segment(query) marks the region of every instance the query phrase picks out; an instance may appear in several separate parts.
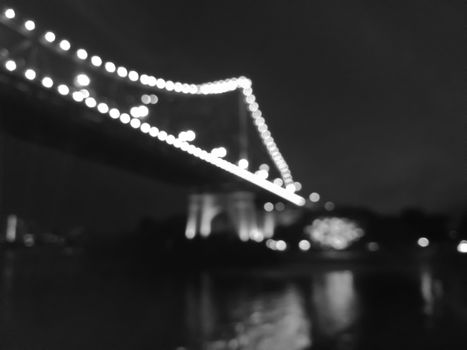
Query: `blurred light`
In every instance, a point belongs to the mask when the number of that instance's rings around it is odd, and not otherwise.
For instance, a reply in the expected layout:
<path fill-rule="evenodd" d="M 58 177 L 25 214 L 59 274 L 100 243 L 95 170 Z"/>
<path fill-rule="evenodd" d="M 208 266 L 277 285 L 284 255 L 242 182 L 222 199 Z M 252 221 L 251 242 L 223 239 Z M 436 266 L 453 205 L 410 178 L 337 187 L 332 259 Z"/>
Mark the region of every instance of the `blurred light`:
<path fill-rule="evenodd" d="M 76 55 L 79 59 L 84 60 L 86 60 L 88 56 L 88 54 L 86 50 L 84 49 L 78 49 L 76 53 Z"/>
<path fill-rule="evenodd" d="M 367 244 L 367 249 L 372 252 L 375 252 L 379 250 L 380 248 L 378 243 L 376 242 L 370 242 L 368 243 Z"/>
<path fill-rule="evenodd" d="M 131 121 L 131 117 L 126 113 L 122 113 L 120 116 L 120 120 L 123 124 L 127 124 Z"/>
<path fill-rule="evenodd" d="M 275 206 L 276 210 L 280 212 L 285 210 L 285 204 L 281 202 L 277 202 Z"/>
<path fill-rule="evenodd" d="M 316 192 L 314 192 L 309 195 L 309 197 L 310 201 L 315 203 L 319 201 L 320 199 L 320 195 Z"/>
<path fill-rule="evenodd" d="M 91 59 L 91 64 L 95 66 L 96 67 L 100 67 L 102 64 L 102 59 L 98 56 L 92 56 Z"/>
<path fill-rule="evenodd" d="M 112 108 L 111 110 L 110 108 L 109 114 L 112 119 L 118 119 L 120 116 L 120 111 L 116 108 Z"/>
<path fill-rule="evenodd" d="M 299 249 L 303 251 L 308 251 L 311 247 L 311 245 L 309 241 L 305 240 L 301 240 L 299 243 Z"/>
<path fill-rule="evenodd" d="M 95 99 L 91 97 L 89 97 L 85 99 L 85 103 L 89 108 L 93 108 L 96 107 L 97 103 Z"/>
<path fill-rule="evenodd" d="M 263 171 L 269 172 L 270 168 L 269 165 L 265 164 L 261 164 L 259 167 L 260 170 L 265 170 Z"/>
<path fill-rule="evenodd" d="M 460 253 L 464 253 L 463 254 L 467 253 L 467 240 L 463 240 L 461 241 L 460 241 L 457 247 L 457 251 Z"/>
<path fill-rule="evenodd" d="M 156 137 L 158 135 L 159 131 L 160 130 L 156 127 L 151 127 L 150 132 L 149 130 L 149 134 L 153 137 Z"/>
<path fill-rule="evenodd" d="M 273 203 L 269 202 L 268 202 L 264 204 L 264 210 L 267 212 L 271 212 L 274 210 L 274 206 Z"/>
<path fill-rule="evenodd" d="M 65 40 L 63 40 L 59 43 L 59 47 L 64 51 L 66 51 L 70 50 L 71 46 L 70 42 L 69 41 L 64 39 Z"/>
<path fill-rule="evenodd" d="M 318 243 L 323 247 L 341 250 L 347 248 L 355 241 L 359 239 L 364 235 L 364 231 L 354 222 L 344 218 L 330 217 L 329 217 L 315 219 L 312 223 L 312 225 L 306 227 L 305 232 L 309 235 L 311 240 Z"/>
<path fill-rule="evenodd" d="M 35 79 L 37 75 L 36 72 L 32 69 L 27 69 L 24 74 L 27 79 L 29 80 L 33 80 Z"/>
<path fill-rule="evenodd" d="M 283 180 L 279 178 L 275 178 L 277 179 L 274 179 L 273 183 L 276 185 L 281 187 L 282 185 L 283 187 Z"/>
<path fill-rule="evenodd" d="M 110 73 L 114 73 L 116 71 L 116 67 L 114 63 L 112 62 L 106 62 L 104 67 L 106 71 Z"/>
<path fill-rule="evenodd" d="M 295 192 L 296 190 L 295 184 L 291 183 L 292 184 L 288 184 L 286 187 L 286 190 L 291 192 Z"/>
<path fill-rule="evenodd" d="M 76 85 L 81 87 L 85 87 L 89 86 L 89 85 L 91 81 L 88 75 L 81 73 L 82 74 L 78 74 L 75 78 L 75 83 Z"/>
<path fill-rule="evenodd" d="M 31 20 L 27 20 L 24 24 L 25 29 L 29 31 L 33 31 L 36 27 L 35 22 Z"/>
<path fill-rule="evenodd" d="M 45 33 L 44 38 L 47 42 L 51 43 L 55 41 L 56 37 L 54 33 L 50 31 L 49 31 Z"/>
<path fill-rule="evenodd" d="M 127 77 L 128 73 L 128 71 L 125 67 L 119 66 L 121 67 L 118 67 L 117 71 L 117 75 L 122 78 L 123 78 Z"/>
<path fill-rule="evenodd" d="M 16 14 L 14 10 L 10 8 L 9 8 L 4 11 L 4 15 L 6 18 L 11 19 L 15 18 Z"/>
<path fill-rule="evenodd" d="M 74 91 L 76 92 L 73 92 L 72 96 L 73 100 L 75 100 L 77 102 L 82 102 L 85 98 L 85 97 L 83 93 L 79 91 Z"/>
<path fill-rule="evenodd" d="M 105 103 L 99 103 L 97 107 L 98 111 L 103 114 L 105 114 L 109 112 L 109 108 L 107 104 Z"/>
<path fill-rule="evenodd" d="M 17 66 L 15 61 L 11 60 L 7 60 L 9 61 L 6 61 L 5 66 L 6 69 L 11 72 L 12 71 L 16 70 Z"/>
<path fill-rule="evenodd" d="M 335 204 L 333 202 L 329 201 L 327 202 L 326 202 L 324 206 L 327 211 L 333 211 L 335 208 Z"/>
<path fill-rule="evenodd" d="M 295 182 L 294 184 L 296 191 L 300 191 L 302 188 L 302 184 L 299 182 Z"/>
<path fill-rule="evenodd" d="M 269 175 L 268 171 L 264 170 L 257 170 L 255 174 L 259 177 L 263 179 L 267 179 Z"/>
<path fill-rule="evenodd" d="M 140 106 L 135 106 L 130 109 L 130 113 L 132 117 L 137 118 L 142 118 L 148 116 L 149 112 L 149 110 L 146 106 L 142 105 Z"/>
<path fill-rule="evenodd" d="M 141 121 L 139 119 L 135 118 L 131 120 L 130 125 L 135 129 L 139 128 L 141 125 Z"/>
<path fill-rule="evenodd" d="M 151 103 L 151 99 L 149 95 L 145 94 L 144 93 L 141 97 L 141 101 L 143 104 L 147 104 Z"/>
<path fill-rule="evenodd" d="M 419 246 L 424 248 L 429 246 L 430 242 L 426 237 L 422 237 L 417 240 L 417 243 Z"/>
<path fill-rule="evenodd" d="M 46 76 L 46 77 L 43 78 L 41 82 L 43 86 L 47 88 L 51 88 L 53 85 L 54 84 L 52 79 L 51 78 Z"/>
<path fill-rule="evenodd" d="M 220 158 L 224 158 L 227 154 L 227 151 L 225 147 L 220 147 L 212 149 L 211 154 L 216 157 Z"/>
<path fill-rule="evenodd" d="M 132 81 L 134 82 L 138 81 L 139 77 L 139 74 L 135 71 L 130 71 L 128 74 L 128 78 Z"/>
<path fill-rule="evenodd" d="M 151 104 L 157 104 L 159 100 L 157 95 L 153 94 L 150 95 L 151 100 Z"/>
<path fill-rule="evenodd" d="M 60 94 L 64 96 L 68 95 L 70 91 L 70 90 L 67 85 L 62 84 L 58 86 L 57 89 L 59 93 Z"/>
<path fill-rule="evenodd" d="M 285 251 L 287 249 L 287 245 L 285 241 L 281 240 L 278 240 L 275 245 L 275 248 L 279 251 Z"/>
<path fill-rule="evenodd" d="M 238 166 L 243 169 L 247 169 L 249 165 L 249 164 L 248 160 L 243 158 L 238 161 Z"/>
<path fill-rule="evenodd" d="M 140 128 L 143 133 L 149 133 L 149 132 L 151 128 L 151 126 L 147 123 L 142 123 L 141 127 Z"/>

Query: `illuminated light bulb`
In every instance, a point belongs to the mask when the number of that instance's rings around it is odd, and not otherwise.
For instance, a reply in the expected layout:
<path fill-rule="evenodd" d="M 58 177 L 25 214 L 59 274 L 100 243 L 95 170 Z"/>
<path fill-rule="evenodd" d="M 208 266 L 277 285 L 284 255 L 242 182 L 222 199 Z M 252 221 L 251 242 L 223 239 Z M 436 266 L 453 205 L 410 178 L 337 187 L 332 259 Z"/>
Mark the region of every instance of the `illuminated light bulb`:
<path fill-rule="evenodd" d="M 123 124 L 127 124 L 130 123 L 131 119 L 131 117 L 126 113 L 122 113 L 120 116 L 120 120 Z"/>
<path fill-rule="evenodd" d="M 166 85 L 166 81 L 163 79 L 159 78 L 158 80 L 157 78 L 156 87 L 159 89 L 164 89 Z"/>
<path fill-rule="evenodd" d="M 125 67 L 119 66 L 121 67 L 118 67 L 117 71 L 117 75 L 122 78 L 123 78 L 127 77 L 128 73 L 128 71 Z"/>
<path fill-rule="evenodd" d="M 249 164 L 248 160 L 243 158 L 238 161 L 238 166 L 243 169 L 247 169 L 249 165 Z"/>
<path fill-rule="evenodd" d="M 311 247 L 311 245 L 309 241 L 305 240 L 301 240 L 299 243 L 299 249 L 302 251 L 308 251 Z"/>
<path fill-rule="evenodd" d="M 253 103 L 253 101 L 254 103 L 256 99 L 254 95 L 252 94 L 248 96 L 245 99 L 245 101 L 249 104 Z"/>
<path fill-rule="evenodd" d="M 174 82 L 173 82 L 169 80 L 169 81 L 166 82 L 165 89 L 168 91 L 173 91 L 173 90 L 175 86 Z"/>
<path fill-rule="evenodd" d="M 101 58 L 98 56 L 96 55 L 91 57 L 91 64 L 96 67 L 100 67 L 101 66 L 103 62 Z"/>
<path fill-rule="evenodd" d="M 151 128 L 151 126 L 147 123 L 142 123 L 141 127 L 140 128 L 143 133 L 149 133 Z"/>
<path fill-rule="evenodd" d="M 27 20 L 24 24 L 25 29 L 29 31 L 33 31 L 36 27 L 35 22 L 31 20 Z"/>
<path fill-rule="evenodd" d="M 150 136 L 155 137 L 157 137 L 158 133 L 159 133 L 159 129 L 156 127 L 151 127 L 150 131 L 149 132 Z"/>
<path fill-rule="evenodd" d="M 287 249 L 287 245 L 285 241 L 281 240 L 278 240 L 275 245 L 276 250 L 281 251 L 285 251 Z"/>
<path fill-rule="evenodd" d="M 141 96 L 141 102 L 144 104 L 150 104 L 151 102 L 151 97 L 149 95 L 145 94 Z"/>
<path fill-rule="evenodd" d="M 157 138 L 161 141 L 165 141 L 168 135 L 167 132 L 166 132 L 162 130 L 158 132 Z"/>
<path fill-rule="evenodd" d="M 192 130 L 187 130 L 185 133 L 185 141 L 192 142 L 196 139 L 196 133 Z"/>
<path fill-rule="evenodd" d="M 85 87 L 89 86 L 89 85 L 91 81 L 88 75 L 81 73 L 82 74 L 78 74 L 75 78 L 75 83 L 76 85 L 81 87 Z"/>
<path fill-rule="evenodd" d="M 32 69 L 27 69 L 24 74 L 27 79 L 29 80 L 33 80 L 35 79 L 37 75 L 36 72 Z"/>
<path fill-rule="evenodd" d="M 270 202 L 268 202 L 264 204 L 264 210 L 267 212 L 272 212 L 274 209 L 274 205 Z"/>
<path fill-rule="evenodd" d="M 66 39 L 62 40 L 59 44 L 59 46 L 63 51 L 67 51 L 70 50 L 71 46 L 70 42 L 67 40 Z"/>
<path fill-rule="evenodd" d="M 212 149 L 211 154 L 213 156 L 219 158 L 224 158 L 227 154 L 227 150 L 223 147 L 220 147 Z"/>
<path fill-rule="evenodd" d="M 81 93 L 83 92 L 78 91 L 74 91 L 76 92 L 73 92 L 72 96 L 73 100 L 75 100 L 77 102 L 82 102 L 85 98 L 85 96 Z"/>
<path fill-rule="evenodd" d="M 294 184 L 292 182 L 291 184 L 289 184 L 286 186 L 286 190 L 291 192 L 295 192 L 296 190 L 296 188 Z"/>
<path fill-rule="evenodd" d="M 425 248 L 429 246 L 430 242 L 426 237 L 420 237 L 417 241 L 417 243 L 420 247 Z"/>
<path fill-rule="evenodd" d="M 96 107 L 97 103 L 95 99 L 91 97 L 89 97 L 85 99 L 85 103 L 89 108 L 93 108 Z"/>
<path fill-rule="evenodd" d="M 457 250 L 458 252 L 463 254 L 467 253 L 467 240 L 462 240 L 462 242 L 461 240 L 457 246 Z"/>
<path fill-rule="evenodd" d="M 5 62 L 5 68 L 9 71 L 11 72 L 12 71 L 16 70 L 17 66 L 16 62 L 12 60 L 9 60 Z"/>
<path fill-rule="evenodd" d="M 143 73 L 140 77 L 140 83 L 144 85 L 149 85 L 149 83 L 150 79 L 148 75 L 144 74 Z"/>
<path fill-rule="evenodd" d="M 274 179 L 273 183 L 276 185 L 281 187 L 282 185 L 283 187 L 283 180 L 279 178 L 275 178 L 277 179 Z"/>
<path fill-rule="evenodd" d="M 116 67 L 114 63 L 112 62 L 106 62 L 104 67 L 107 72 L 110 73 L 114 73 L 116 71 Z"/>
<path fill-rule="evenodd" d="M 59 94 L 65 96 L 69 94 L 70 90 L 68 86 L 63 84 L 62 84 L 57 87 L 57 92 L 58 90 Z"/>
<path fill-rule="evenodd" d="M 166 142 L 170 145 L 172 145 L 175 141 L 175 137 L 172 135 L 168 135 L 166 139 Z"/>
<path fill-rule="evenodd" d="M 150 76 L 149 78 L 148 85 L 152 87 L 155 87 L 157 83 L 157 79 L 153 76 Z"/>
<path fill-rule="evenodd" d="M 139 128 L 141 125 L 141 121 L 139 119 L 135 118 L 133 118 L 130 123 L 131 126 L 135 129 Z"/>
<path fill-rule="evenodd" d="M 76 56 L 81 60 L 86 60 L 88 58 L 88 54 L 86 50 L 84 49 L 78 49 L 76 52 Z"/>
<path fill-rule="evenodd" d="M 88 90 L 86 89 L 81 89 L 80 92 L 84 97 L 85 98 L 90 97 L 90 94 Z"/>
<path fill-rule="evenodd" d="M 263 170 L 259 170 L 255 172 L 256 175 L 262 179 L 267 179 L 269 175 L 268 171 Z"/>
<path fill-rule="evenodd" d="M 138 81 L 139 77 L 139 74 L 135 71 L 130 71 L 128 74 L 128 76 L 129 80 L 134 82 Z"/>
<path fill-rule="evenodd" d="M 44 38 L 47 42 L 51 43 L 55 41 L 56 37 L 56 36 L 53 32 L 49 31 L 44 34 Z"/>
<path fill-rule="evenodd" d="M 15 18 L 16 14 L 14 10 L 10 8 L 9 8 L 4 11 L 4 15 L 7 19 L 11 19 Z"/>
<path fill-rule="evenodd" d="M 49 77 L 47 76 L 43 78 L 41 82 L 44 87 L 47 88 L 51 88 L 53 85 L 54 84 L 52 79 Z"/>
<path fill-rule="evenodd" d="M 116 108 L 111 108 L 109 112 L 109 116 L 113 119 L 118 119 L 120 116 L 120 111 Z"/>
<path fill-rule="evenodd" d="M 157 96 L 158 95 L 152 94 L 150 96 L 151 101 L 149 102 L 152 104 L 157 104 L 159 100 Z"/>
<path fill-rule="evenodd" d="M 300 191 L 302 188 L 302 184 L 300 182 L 296 182 L 294 183 L 296 190 L 296 191 Z"/>
<path fill-rule="evenodd" d="M 310 201 L 314 203 L 318 202 L 320 199 L 320 195 L 316 192 L 314 192 L 309 195 L 309 197 Z"/>
<path fill-rule="evenodd" d="M 182 84 L 180 82 L 176 82 L 174 86 L 175 93 L 176 92 L 181 92 L 182 90 Z"/>
<path fill-rule="evenodd" d="M 109 112 L 109 108 L 107 104 L 103 102 L 98 104 L 97 108 L 100 113 L 105 114 Z"/>

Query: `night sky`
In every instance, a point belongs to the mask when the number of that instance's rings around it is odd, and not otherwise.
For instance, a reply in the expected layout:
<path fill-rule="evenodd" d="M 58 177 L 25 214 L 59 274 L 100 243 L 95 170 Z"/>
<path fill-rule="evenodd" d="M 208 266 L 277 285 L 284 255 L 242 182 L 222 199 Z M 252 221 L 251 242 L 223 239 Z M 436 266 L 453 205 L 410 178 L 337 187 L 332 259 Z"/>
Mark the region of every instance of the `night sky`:
<path fill-rule="evenodd" d="M 330 0 L 302 1 L 235 1 L 55 0 L 45 2 L 17 0 L 9 2 L 27 16 L 98 54 L 130 67 L 172 80 L 200 82 L 242 75 L 252 78 L 256 95 L 275 138 L 296 179 L 304 184 L 304 195 L 317 190 L 325 199 L 348 205 L 363 205 L 382 212 L 395 212 L 410 206 L 418 206 L 431 211 L 453 211 L 466 207 L 466 129 L 462 75 L 466 57 L 462 1 L 358 1 Z"/>

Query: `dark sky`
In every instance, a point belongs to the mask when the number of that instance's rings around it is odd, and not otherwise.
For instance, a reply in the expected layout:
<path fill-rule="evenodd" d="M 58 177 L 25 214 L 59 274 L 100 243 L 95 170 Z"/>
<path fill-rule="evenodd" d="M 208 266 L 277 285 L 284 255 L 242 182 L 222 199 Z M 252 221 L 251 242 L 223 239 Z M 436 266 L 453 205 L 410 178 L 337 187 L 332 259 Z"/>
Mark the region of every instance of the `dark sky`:
<path fill-rule="evenodd" d="M 241 75 L 252 77 L 256 94 L 274 136 L 296 179 L 304 184 L 304 194 L 317 190 L 327 199 L 346 204 L 364 205 L 383 212 L 393 212 L 409 206 L 420 206 L 428 210 L 451 211 L 466 206 L 466 129 L 462 75 L 466 57 L 462 1 L 356 1 L 334 0 L 299 1 L 241 1 L 57 0 L 44 2 L 25 0 L 10 1 L 27 15 L 96 53 L 115 61 L 168 79 L 199 82 Z"/>

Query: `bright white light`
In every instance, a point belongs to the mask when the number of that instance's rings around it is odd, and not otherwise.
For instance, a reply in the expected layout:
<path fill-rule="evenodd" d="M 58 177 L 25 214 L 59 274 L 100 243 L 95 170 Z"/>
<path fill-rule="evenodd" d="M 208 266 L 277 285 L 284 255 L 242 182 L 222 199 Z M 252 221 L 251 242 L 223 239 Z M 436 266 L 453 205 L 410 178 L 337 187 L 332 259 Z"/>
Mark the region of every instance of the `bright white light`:
<path fill-rule="evenodd" d="M 120 111 L 116 108 L 112 108 L 111 110 L 110 108 L 109 114 L 112 119 L 118 119 L 120 116 Z"/>
<path fill-rule="evenodd" d="M 157 96 L 158 95 L 152 94 L 150 96 L 151 102 L 149 103 L 153 104 L 157 104 L 159 100 Z"/>
<path fill-rule="evenodd" d="M 281 251 L 285 251 L 287 249 L 287 245 L 285 241 L 281 240 L 278 240 L 275 245 L 276 250 Z"/>
<path fill-rule="evenodd" d="M 153 137 L 157 137 L 158 133 L 159 133 L 159 129 L 156 127 L 151 127 L 150 132 L 149 130 L 149 134 Z"/>
<path fill-rule="evenodd" d="M 149 132 L 151 128 L 151 126 L 147 123 L 142 123 L 141 127 L 140 128 L 143 133 L 149 133 Z"/>
<path fill-rule="evenodd" d="M 261 164 L 259 167 L 260 170 L 264 170 L 264 171 L 268 172 L 270 169 L 269 165 L 265 164 Z"/>
<path fill-rule="evenodd" d="M 126 113 L 122 113 L 120 117 L 120 121 L 124 124 L 126 124 L 130 123 L 131 119 L 131 117 Z"/>
<path fill-rule="evenodd" d="M 85 98 L 85 97 L 83 93 L 79 91 L 74 91 L 76 92 L 73 92 L 72 96 L 73 100 L 75 100 L 77 102 L 82 102 Z"/>
<path fill-rule="evenodd" d="M 114 73 L 116 71 L 116 67 L 114 63 L 112 62 L 106 62 L 105 65 L 105 70 L 110 73 Z"/>
<path fill-rule="evenodd" d="M 316 192 L 314 192 L 309 195 L 309 197 L 310 201 L 314 203 L 318 202 L 320 199 L 320 195 Z"/>
<path fill-rule="evenodd" d="M 8 71 L 12 71 L 16 70 L 17 66 L 16 62 L 12 60 L 9 60 L 5 62 L 5 67 Z"/>
<path fill-rule="evenodd" d="M 101 58 L 98 56 L 92 56 L 91 59 L 91 64 L 95 66 L 96 67 L 100 67 L 102 64 L 103 63 Z"/>
<path fill-rule="evenodd" d="M 302 188 L 302 184 L 300 182 L 296 182 L 294 183 L 296 190 L 296 191 L 300 191 Z"/>
<path fill-rule="evenodd" d="M 15 18 L 16 15 L 14 10 L 10 8 L 9 8 L 4 11 L 4 13 L 5 17 L 9 19 L 11 19 Z"/>
<path fill-rule="evenodd" d="M 255 174 L 259 177 L 263 179 L 267 179 L 269 175 L 268 171 L 264 170 L 257 170 Z"/>
<path fill-rule="evenodd" d="M 135 82 L 138 81 L 139 77 L 139 74 L 135 71 L 130 71 L 128 75 L 128 77 L 131 81 Z"/>
<path fill-rule="evenodd" d="M 118 67 L 117 72 L 118 76 L 122 78 L 125 78 L 128 74 L 128 70 L 124 67 L 120 66 L 122 67 Z"/>
<path fill-rule="evenodd" d="M 33 31 L 36 27 L 35 22 L 31 20 L 27 20 L 24 24 L 25 29 L 29 31 Z"/>
<path fill-rule="evenodd" d="M 424 248 L 429 246 L 430 242 L 426 237 L 420 237 L 417 241 L 417 243 L 419 246 Z"/>
<path fill-rule="evenodd" d="M 331 248 L 339 250 L 347 248 L 355 241 L 359 239 L 364 235 L 364 231 L 354 222 L 347 219 L 335 217 L 316 218 L 311 224 L 305 228 L 305 232 L 309 235 L 311 240 L 326 248 Z"/>
<path fill-rule="evenodd" d="M 149 95 L 145 94 L 144 93 L 141 97 L 141 102 L 144 104 L 149 104 L 151 101 L 151 99 Z"/>
<path fill-rule="evenodd" d="M 196 133 L 192 130 L 188 130 L 180 133 L 178 138 L 183 141 L 192 142 L 196 139 Z"/>
<path fill-rule="evenodd" d="M 47 42 L 51 43 L 55 41 L 56 37 L 54 33 L 50 31 L 49 31 L 45 33 L 44 38 Z"/>
<path fill-rule="evenodd" d="M 219 147 L 211 150 L 211 154 L 215 157 L 219 158 L 223 158 L 226 157 L 227 153 L 227 151 L 225 147 Z"/>
<path fill-rule="evenodd" d="M 162 130 L 160 131 L 159 132 L 157 136 L 160 141 L 165 141 L 168 135 L 167 132 L 166 132 Z"/>
<path fill-rule="evenodd" d="M 70 50 L 71 46 L 70 42 L 69 41 L 64 39 L 65 40 L 63 40 L 59 43 L 59 47 L 64 51 L 66 51 Z"/>
<path fill-rule="evenodd" d="M 311 247 L 311 245 L 309 241 L 305 240 L 301 240 L 299 243 L 299 249 L 302 251 L 308 251 Z"/>
<path fill-rule="evenodd" d="M 88 56 L 88 54 L 86 50 L 84 49 L 78 49 L 76 53 L 76 56 L 81 60 L 86 60 Z"/>
<path fill-rule="evenodd" d="M 148 116 L 149 112 L 149 110 L 146 106 L 142 105 L 143 106 L 136 106 L 131 108 L 130 111 L 131 116 L 135 118 L 142 118 Z"/>
<path fill-rule="evenodd" d="M 268 202 L 264 204 L 264 210 L 267 212 L 271 212 L 274 210 L 274 206 L 273 203 L 269 202 Z"/>
<path fill-rule="evenodd" d="M 247 169 L 249 165 L 249 164 L 248 160 L 243 158 L 238 161 L 238 166 L 242 169 Z"/>
<path fill-rule="evenodd" d="M 27 79 L 29 80 L 33 80 L 35 79 L 37 75 L 36 72 L 32 69 L 27 69 L 24 74 Z"/>
<path fill-rule="evenodd" d="M 283 187 L 283 180 L 279 178 L 275 178 L 277 179 L 274 179 L 273 183 L 276 185 L 281 187 L 282 185 Z"/>
<path fill-rule="evenodd" d="M 89 86 L 89 85 L 91 81 L 88 75 L 81 73 L 82 74 L 78 74 L 75 78 L 75 81 L 76 85 L 81 87 L 85 87 Z"/>
<path fill-rule="evenodd" d="M 463 254 L 467 253 L 467 240 L 463 240 L 461 241 L 460 241 L 457 247 L 457 251 L 460 253 L 464 253 Z"/>
<path fill-rule="evenodd" d="M 292 184 L 288 184 L 286 187 L 286 190 L 291 192 L 295 192 L 296 190 L 295 184 L 291 183 Z"/>
<path fill-rule="evenodd" d="M 89 97 L 85 99 L 85 103 L 89 108 L 93 108 L 96 107 L 97 103 L 95 99 L 91 97 Z"/>
<path fill-rule="evenodd" d="M 105 114 L 109 112 L 109 108 L 107 104 L 105 103 L 99 103 L 97 107 L 98 111 L 103 114 Z"/>
<path fill-rule="evenodd" d="M 43 86 L 47 88 L 51 88 L 53 85 L 54 84 L 52 79 L 51 78 L 46 76 L 46 77 L 43 78 L 41 82 Z"/>
<path fill-rule="evenodd" d="M 133 120 L 132 118 L 130 125 L 135 129 L 139 128 L 141 125 L 141 121 L 138 119 L 134 118 Z"/>
<path fill-rule="evenodd" d="M 67 85 L 62 84 L 58 86 L 57 89 L 59 93 L 60 94 L 64 96 L 68 95 L 70 91 L 70 90 Z"/>

